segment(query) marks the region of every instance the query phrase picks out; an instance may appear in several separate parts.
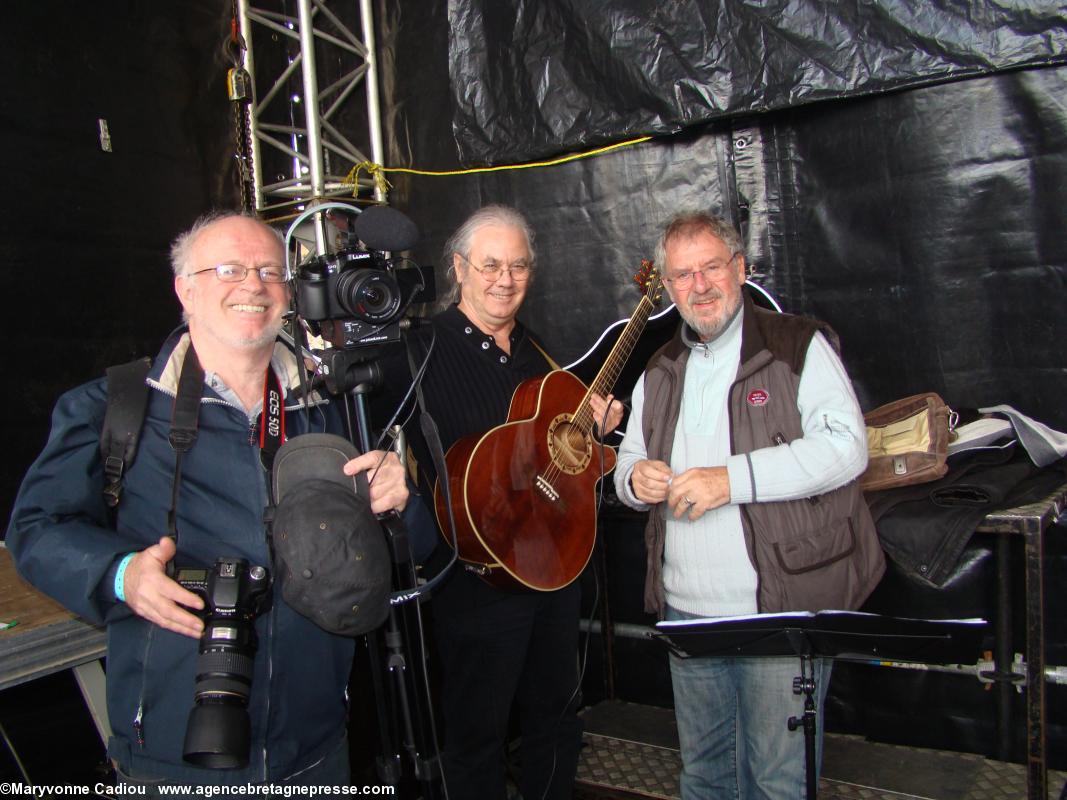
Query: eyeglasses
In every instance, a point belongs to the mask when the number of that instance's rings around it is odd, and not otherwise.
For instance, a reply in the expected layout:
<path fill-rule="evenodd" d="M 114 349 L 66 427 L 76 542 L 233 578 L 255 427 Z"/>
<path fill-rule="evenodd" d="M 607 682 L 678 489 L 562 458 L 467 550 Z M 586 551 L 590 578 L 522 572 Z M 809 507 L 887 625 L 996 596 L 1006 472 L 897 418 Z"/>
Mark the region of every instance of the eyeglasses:
<path fill-rule="evenodd" d="M 711 282 L 721 278 L 740 253 L 736 253 L 726 262 L 714 262 L 699 270 L 683 272 L 671 277 L 663 277 L 664 282 L 671 284 L 679 290 L 688 290 L 698 274 L 703 276 L 706 282 Z"/>
<path fill-rule="evenodd" d="M 219 280 L 223 282 L 236 283 L 244 281 L 250 271 L 256 271 L 262 283 L 283 283 L 288 279 L 285 267 L 278 265 L 270 265 L 252 268 L 240 264 L 230 263 L 225 263 L 185 274 L 192 276 L 214 271 Z"/>
<path fill-rule="evenodd" d="M 492 260 L 488 261 L 485 265 L 479 267 L 460 254 L 461 258 L 471 267 L 490 283 L 497 281 L 506 270 L 515 282 L 523 282 L 528 279 L 532 270 L 529 264 L 519 261 L 506 266 L 503 266 Z"/>

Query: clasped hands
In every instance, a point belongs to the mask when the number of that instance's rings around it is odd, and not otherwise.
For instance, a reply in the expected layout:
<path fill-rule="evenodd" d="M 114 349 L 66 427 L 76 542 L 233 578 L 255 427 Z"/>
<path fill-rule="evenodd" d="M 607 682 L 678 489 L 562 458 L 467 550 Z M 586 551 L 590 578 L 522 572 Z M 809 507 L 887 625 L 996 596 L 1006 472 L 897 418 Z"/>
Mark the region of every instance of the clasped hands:
<path fill-rule="evenodd" d="M 726 504 L 731 499 L 728 473 L 725 467 L 692 468 L 676 475 L 664 461 L 646 459 L 636 463 L 631 474 L 630 481 L 635 496 L 641 501 L 650 505 L 666 502 L 676 520 L 686 514 L 690 520 L 697 520 L 707 511 Z"/>
<path fill-rule="evenodd" d="M 183 587 L 166 575 L 166 565 L 175 556 L 176 546 L 172 537 L 164 536 L 157 543 L 134 555 L 126 569 L 123 582 L 126 603 L 136 614 L 161 627 L 190 637 L 199 638 L 204 630 L 203 620 L 187 609 L 203 609 L 204 603 L 199 596 Z M 409 499 L 405 471 L 394 452 L 370 451 L 347 462 L 342 469 L 348 476 L 367 471 L 371 510 L 377 514 L 393 510 L 402 511 Z"/>

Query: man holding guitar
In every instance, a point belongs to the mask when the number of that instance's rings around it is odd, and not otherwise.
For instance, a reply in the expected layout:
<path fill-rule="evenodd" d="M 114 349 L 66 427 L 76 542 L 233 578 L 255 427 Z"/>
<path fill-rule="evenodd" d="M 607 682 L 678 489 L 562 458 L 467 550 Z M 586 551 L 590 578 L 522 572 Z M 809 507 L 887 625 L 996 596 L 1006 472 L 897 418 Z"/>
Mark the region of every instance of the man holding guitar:
<path fill-rule="evenodd" d="M 474 564 L 460 545 L 460 557 L 467 560 L 449 576 L 430 602 L 443 679 L 444 752 L 443 764 L 449 797 L 482 799 L 505 798 L 504 749 L 513 700 L 518 708 L 522 740 L 519 786 L 526 800 L 570 797 L 580 748 L 581 726 L 577 718 L 579 584 L 573 580 L 586 562 L 581 559 L 562 585 L 496 581 L 496 577 L 511 578 L 498 563 Z M 503 206 L 485 206 L 469 217 L 447 242 L 444 257 L 453 285 L 451 303 L 432 323 L 433 348 L 421 388 L 427 410 L 436 423 L 445 452 L 462 440 L 478 444 L 491 429 L 503 427 L 521 400 L 515 389 L 525 382 L 551 372 L 556 366 L 531 332 L 516 319 L 534 277 L 535 257 L 530 226 L 519 212 Z M 449 471 L 458 473 L 459 491 L 452 491 L 457 515 L 479 520 L 478 538 L 490 536 L 485 529 L 496 519 L 509 519 L 509 505 L 535 491 L 526 463 L 534 461 L 540 444 L 512 436 L 513 452 L 501 454 L 497 446 L 485 466 L 465 457 L 454 464 L 454 452 L 448 458 Z M 565 540 L 557 553 L 541 554 L 533 543 L 516 541 L 497 554 L 502 563 L 518 553 L 516 564 L 548 564 L 569 554 Z M 582 403 L 607 432 L 615 428 L 623 417 L 620 402 L 590 393 Z M 412 431 L 423 488 L 432 487 L 435 476 L 420 432 Z M 566 445 L 581 452 L 595 451 L 579 430 Z M 569 472 L 599 473 L 595 456 Z M 555 541 L 561 531 L 535 530 L 534 541 Z M 494 472 L 493 466 L 503 460 L 503 475 Z M 438 515 L 447 542 L 452 537 Z M 421 342 L 429 350 L 429 334 Z"/>
<path fill-rule="evenodd" d="M 618 496 L 636 509 L 651 509 L 645 536 L 648 552 L 645 610 L 675 619 L 792 611 L 857 608 L 875 587 L 885 567 L 871 517 L 855 480 L 866 468 L 867 452 L 863 417 L 829 329 L 815 320 L 758 309 L 744 290 L 746 267 L 740 234 L 723 219 L 699 212 L 680 215 L 668 224 L 657 246 L 655 262 L 684 321 L 674 338 L 653 356 L 634 389 L 632 410 L 615 475 Z M 789 731 L 787 719 L 803 715 L 803 697 L 793 693 L 793 679 L 799 671 L 797 658 L 681 658 L 670 656 L 682 758 L 681 797 L 796 798 L 805 792 L 805 744 L 802 730 Z M 817 659 L 815 671 L 821 746 L 821 707 L 829 678 L 830 660 Z"/>

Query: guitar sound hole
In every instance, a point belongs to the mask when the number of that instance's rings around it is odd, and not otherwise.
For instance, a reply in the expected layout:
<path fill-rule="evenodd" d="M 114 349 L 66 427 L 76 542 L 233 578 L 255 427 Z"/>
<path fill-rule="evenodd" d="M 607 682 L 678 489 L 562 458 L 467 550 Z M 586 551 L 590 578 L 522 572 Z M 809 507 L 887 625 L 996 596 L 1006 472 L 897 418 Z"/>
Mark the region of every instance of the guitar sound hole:
<path fill-rule="evenodd" d="M 549 429 L 548 446 L 553 463 L 560 469 L 570 474 L 581 473 L 586 467 L 591 459 L 592 446 L 589 437 L 577 426 L 571 423 L 569 415 L 561 415 L 552 421 Z"/>

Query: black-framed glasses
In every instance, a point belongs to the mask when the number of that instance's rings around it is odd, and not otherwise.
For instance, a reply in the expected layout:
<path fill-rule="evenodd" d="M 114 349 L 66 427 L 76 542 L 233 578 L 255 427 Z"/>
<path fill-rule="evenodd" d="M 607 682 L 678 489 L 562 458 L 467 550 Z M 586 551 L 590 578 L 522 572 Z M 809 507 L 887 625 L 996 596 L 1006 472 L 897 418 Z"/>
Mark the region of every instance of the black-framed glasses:
<path fill-rule="evenodd" d="M 225 263 L 188 273 L 191 276 L 211 272 L 215 272 L 218 279 L 223 282 L 238 283 L 244 281 L 250 270 L 256 270 L 262 283 L 284 283 L 287 279 L 287 273 L 285 267 L 280 265 L 269 265 L 253 268 L 247 267 L 241 264 L 233 263 Z"/>
<path fill-rule="evenodd" d="M 517 261 L 507 265 L 503 265 L 493 260 L 489 260 L 482 266 L 476 265 L 463 255 L 459 254 L 464 261 L 490 283 L 497 281 L 506 270 L 515 282 L 525 282 L 529 277 L 532 270 L 530 265 L 522 261 Z"/>
<path fill-rule="evenodd" d="M 730 267 L 740 253 L 734 253 L 727 262 L 713 262 L 698 270 L 683 272 L 671 277 L 664 277 L 663 281 L 683 291 L 691 287 L 697 274 L 701 274 L 708 283 L 720 279 Z"/>

